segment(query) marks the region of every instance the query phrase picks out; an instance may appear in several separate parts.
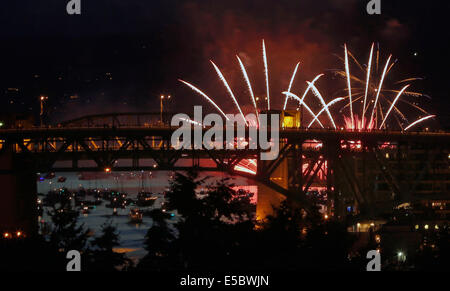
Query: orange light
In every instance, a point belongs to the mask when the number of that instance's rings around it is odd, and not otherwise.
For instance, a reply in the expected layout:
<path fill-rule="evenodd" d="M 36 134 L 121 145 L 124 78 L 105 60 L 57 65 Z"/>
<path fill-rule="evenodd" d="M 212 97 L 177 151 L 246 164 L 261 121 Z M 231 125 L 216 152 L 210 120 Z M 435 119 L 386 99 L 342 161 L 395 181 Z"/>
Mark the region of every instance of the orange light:
<path fill-rule="evenodd" d="M 326 221 L 328 219 L 328 215 L 325 215 L 324 218 Z"/>
<path fill-rule="evenodd" d="M 6 232 L 4 234 L 4 238 L 9 238 L 10 236 L 10 234 Z"/>
<path fill-rule="evenodd" d="M 22 232 L 21 231 L 17 231 L 16 234 L 17 238 L 18 237 L 22 236 Z"/>
<path fill-rule="evenodd" d="M 107 173 L 111 172 L 111 168 L 107 167 L 109 168 L 105 168 L 105 172 L 107 172 Z"/>

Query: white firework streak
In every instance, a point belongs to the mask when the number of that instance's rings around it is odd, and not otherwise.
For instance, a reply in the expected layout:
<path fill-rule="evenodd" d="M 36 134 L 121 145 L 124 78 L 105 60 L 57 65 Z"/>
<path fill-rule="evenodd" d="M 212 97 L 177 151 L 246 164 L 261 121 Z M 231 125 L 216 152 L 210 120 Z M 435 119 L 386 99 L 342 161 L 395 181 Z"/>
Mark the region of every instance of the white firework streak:
<path fill-rule="evenodd" d="M 393 62 L 395 63 L 392 63 L 389 67 L 387 71 L 387 74 L 391 71 L 392 67 L 396 64 L 397 60 L 397 59 Z"/>
<path fill-rule="evenodd" d="M 245 167 L 238 165 L 236 165 L 234 169 L 237 171 L 238 171 L 251 174 L 254 175 L 256 175 L 256 171 L 254 171 Z"/>
<path fill-rule="evenodd" d="M 388 111 L 382 123 L 379 128 L 380 129 L 381 129 L 388 117 L 395 105 L 399 99 L 400 97 L 403 93 L 409 86 L 410 85 L 406 85 L 398 94 L 392 103 L 391 106 Z"/>
<path fill-rule="evenodd" d="M 288 92 L 282 92 L 282 94 L 286 95 L 296 100 L 301 104 L 299 105 L 303 105 L 312 116 L 314 119 L 315 115 L 314 113 L 306 103 L 296 95 L 292 93 Z M 323 124 L 318 119 L 316 120 L 322 128 L 324 128 Z"/>
<path fill-rule="evenodd" d="M 393 55 L 390 55 L 387 61 L 381 78 L 377 92 L 377 93 L 374 105 L 369 123 L 370 124 L 372 124 L 374 113 L 375 112 L 379 97 L 383 83 L 390 60 L 392 56 Z"/>
<path fill-rule="evenodd" d="M 193 85 L 187 82 L 180 79 L 178 80 L 183 83 L 202 96 L 212 104 L 228 121 L 229 119 L 219 106 L 209 97 L 203 92 L 199 89 L 197 88 Z"/>
<path fill-rule="evenodd" d="M 248 87 L 252 100 L 255 110 L 258 121 L 259 123 L 259 114 L 257 106 L 256 101 L 252 87 L 247 73 L 244 65 L 239 57 L 240 56 L 236 56 L 239 62 L 240 66 Z"/>
<path fill-rule="evenodd" d="M 291 90 L 295 77 L 297 73 L 298 68 L 300 64 L 300 62 L 298 63 L 297 64 L 295 68 L 292 76 L 290 82 L 287 92 L 291 92 Z M 288 99 L 289 98 L 286 94 L 285 102 L 283 110 L 286 110 Z"/>
<path fill-rule="evenodd" d="M 228 83 L 223 75 L 220 70 L 213 61 L 210 61 L 214 67 L 220 79 L 221 79 L 225 86 L 228 91 L 229 95 L 231 96 L 241 115 L 247 126 L 248 126 L 248 123 L 245 117 L 237 100 L 234 95 Z"/>
<path fill-rule="evenodd" d="M 180 120 L 185 121 L 192 124 L 204 127 L 202 123 L 194 121 L 194 120 L 184 118 L 180 118 Z"/>
<path fill-rule="evenodd" d="M 306 83 L 310 84 L 312 89 L 315 96 L 318 97 L 321 102 L 323 107 L 325 107 L 325 109 L 332 123 L 334 128 L 336 129 L 336 126 L 332 116 L 330 112 L 326 106 L 325 100 L 323 98 L 321 94 L 314 84 L 313 84 L 309 82 Z"/>
<path fill-rule="evenodd" d="M 374 45 L 374 43 L 372 43 L 369 60 L 367 73 L 366 86 L 365 92 L 363 109 L 361 123 L 361 127 L 363 130 L 365 126 L 364 122 L 365 123 L 364 119 L 366 110 L 365 111 L 367 101 L 367 97 L 369 85 L 371 69 L 373 53 Z"/>
<path fill-rule="evenodd" d="M 305 98 L 307 94 L 311 89 L 312 87 L 315 83 L 320 77 L 324 76 L 324 74 L 319 74 L 319 75 L 315 77 L 311 83 L 306 82 L 308 83 L 308 86 L 303 95 L 301 99 L 302 101 L 302 103 Z"/>
<path fill-rule="evenodd" d="M 418 120 L 414 122 L 404 129 L 406 131 L 417 124 L 429 119 L 432 118 L 437 117 L 434 115 L 429 115 L 431 116 L 427 116 Z"/>
<path fill-rule="evenodd" d="M 340 97 L 335 99 L 330 102 L 323 108 L 321 110 L 314 118 L 308 126 L 307 128 L 310 128 L 314 122 L 314 121 L 318 120 L 318 119 L 322 113 L 326 110 L 331 106 L 340 101 L 344 100 L 344 98 Z"/>
<path fill-rule="evenodd" d="M 266 49 L 264 39 L 263 40 L 263 56 L 265 71 L 266 82 L 267 94 L 268 110 L 270 110 L 270 98 L 269 81 L 268 64 L 267 60 Z"/>
<path fill-rule="evenodd" d="M 344 45 L 345 51 L 345 65 L 347 80 L 349 95 L 350 112 L 352 125 L 352 129 L 356 128 L 355 127 L 354 122 L 353 109 L 352 100 L 351 85 L 349 68 L 348 57 L 348 53 L 346 44 Z"/>
<path fill-rule="evenodd" d="M 249 159 L 248 162 L 253 165 L 257 166 L 257 164 L 255 160 L 251 159 Z"/>
<path fill-rule="evenodd" d="M 423 78 L 419 77 L 412 77 L 414 78 L 410 78 L 402 80 L 395 82 L 395 84 L 398 84 L 407 82 L 419 80 L 423 80 Z"/>

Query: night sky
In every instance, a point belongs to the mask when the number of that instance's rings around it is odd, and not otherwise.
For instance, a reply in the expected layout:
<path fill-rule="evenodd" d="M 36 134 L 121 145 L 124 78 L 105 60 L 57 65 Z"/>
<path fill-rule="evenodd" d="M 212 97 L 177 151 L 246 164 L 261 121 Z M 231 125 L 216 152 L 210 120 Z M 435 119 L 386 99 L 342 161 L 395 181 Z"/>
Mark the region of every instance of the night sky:
<path fill-rule="evenodd" d="M 428 1 L 382 0 L 382 14 L 373 16 L 367 14 L 365 7 L 368 1 L 364 0 L 177 0 L 82 0 L 82 15 L 67 15 L 64 0 L 8 0 L 3 2 L 0 14 L 0 75 L 1 112 L 28 112 L 38 114 L 38 95 L 49 95 L 49 118 L 53 121 L 65 120 L 88 114 L 127 111 L 159 111 L 159 94 L 172 94 L 174 98 L 173 110 L 191 112 L 193 105 L 207 103 L 179 82 L 178 78 L 190 81 L 208 93 L 224 107 L 234 111 L 224 88 L 217 78 L 209 62 L 211 58 L 221 67 L 246 111 L 250 110 L 251 103 L 235 55 L 239 55 L 244 61 L 252 78 L 256 95 L 263 96 L 265 92 L 261 42 L 264 37 L 267 45 L 270 70 L 272 107 L 280 107 L 284 100 L 280 93 L 286 89 L 294 66 L 299 60 L 302 64 L 292 92 L 303 92 L 306 80 L 311 80 L 319 73 L 343 67 L 336 55 L 343 56 L 344 42 L 360 61 L 366 64 L 371 43 L 378 41 L 384 61 L 391 52 L 398 61 L 390 76 L 394 81 L 407 77 L 424 77 L 424 81 L 414 82 L 413 89 L 430 95 L 432 99 L 421 99 L 420 104 L 430 112 L 439 116 L 432 126 L 437 129 L 450 127 L 448 78 L 449 58 L 448 14 L 450 10 L 450 1 Z M 326 77 L 317 84 L 324 95 L 332 97 L 336 90 L 346 86 L 345 81 Z"/>

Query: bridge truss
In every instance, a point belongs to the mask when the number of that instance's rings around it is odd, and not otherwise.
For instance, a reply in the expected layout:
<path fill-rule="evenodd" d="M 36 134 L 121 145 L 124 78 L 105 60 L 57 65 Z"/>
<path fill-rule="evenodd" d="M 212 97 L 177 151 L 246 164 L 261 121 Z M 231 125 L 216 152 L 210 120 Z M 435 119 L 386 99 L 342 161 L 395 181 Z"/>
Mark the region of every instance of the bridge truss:
<path fill-rule="evenodd" d="M 307 194 L 316 189 L 321 189 L 337 203 L 346 199 L 339 196 L 349 194 L 360 205 L 375 205 L 380 198 L 394 200 L 398 202 L 411 200 L 419 194 L 446 195 L 450 194 L 450 134 L 445 133 L 417 132 L 412 133 L 379 131 L 363 132 L 319 130 L 285 129 L 280 131 L 280 153 L 274 161 L 260 161 L 260 151 L 247 149 L 221 150 L 194 149 L 174 150 L 170 143 L 171 136 L 175 129 L 168 126 L 151 124 L 132 127 L 112 126 L 77 127 L 73 125 L 57 128 L 12 129 L 0 130 L 0 155 L 10 154 L 23 160 L 29 161 L 36 172 L 101 171 L 108 169 L 115 171 L 155 170 L 172 171 L 181 171 L 193 168 L 206 171 L 221 171 L 250 178 L 266 185 L 291 199 L 307 203 Z M 257 166 L 255 175 L 236 170 L 236 165 L 245 160 L 254 160 Z"/>

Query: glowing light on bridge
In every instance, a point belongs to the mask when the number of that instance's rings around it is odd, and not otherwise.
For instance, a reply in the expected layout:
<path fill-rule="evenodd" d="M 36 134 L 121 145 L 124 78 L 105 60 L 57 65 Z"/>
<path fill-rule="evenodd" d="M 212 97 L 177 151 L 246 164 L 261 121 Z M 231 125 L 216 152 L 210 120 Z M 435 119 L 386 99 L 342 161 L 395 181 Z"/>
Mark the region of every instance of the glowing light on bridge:
<path fill-rule="evenodd" d="M 255 159 L 244 159 L 235 166 L 234 169 L 235 171 L 247 173 L 252 175 L 256 175 L 257 173 L 257 163 Z"/>

